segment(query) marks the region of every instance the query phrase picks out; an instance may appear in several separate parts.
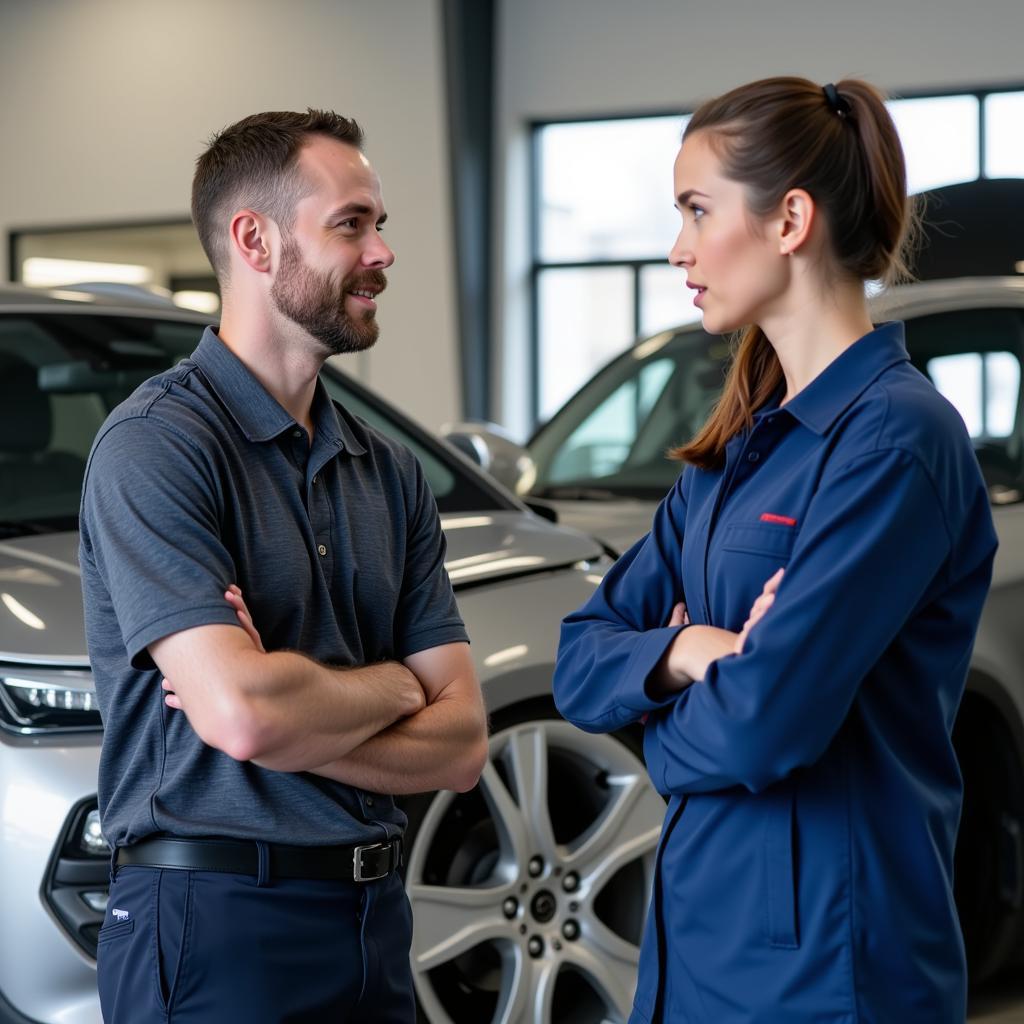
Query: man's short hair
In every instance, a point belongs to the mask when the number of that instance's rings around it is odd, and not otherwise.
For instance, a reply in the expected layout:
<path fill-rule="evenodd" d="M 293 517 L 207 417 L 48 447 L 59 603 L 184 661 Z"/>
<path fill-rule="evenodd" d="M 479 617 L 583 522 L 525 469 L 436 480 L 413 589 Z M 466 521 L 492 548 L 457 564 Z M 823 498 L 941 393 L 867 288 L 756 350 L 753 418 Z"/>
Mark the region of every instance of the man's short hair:
<path fill-rule="evenodd" d="M 295 205 L 310 189 L 297 167 L 299 151 L 312 135 L 323 135 L 362 149 L 363 131 L 356 122 L 333 112 L 309 108 L 305 113 L 283 111 L 253 114 L 215 134 L 197 160 L 192 189 L 192 217 L 203 248 L 222 286 L 226 283 L 230 264 L 228 228 L 232 215 L 242 207 L 270 216 L 286 232 L 294 225 Z"/>

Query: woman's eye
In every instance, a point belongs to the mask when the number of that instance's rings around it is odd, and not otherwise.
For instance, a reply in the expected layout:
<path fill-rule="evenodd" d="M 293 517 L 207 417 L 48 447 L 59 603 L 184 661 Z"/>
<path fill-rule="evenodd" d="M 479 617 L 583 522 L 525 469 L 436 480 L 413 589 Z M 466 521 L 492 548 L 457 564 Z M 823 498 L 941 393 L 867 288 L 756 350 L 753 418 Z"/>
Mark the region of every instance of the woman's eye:
<path fill-rule="evenodd" d="M 695 222 L 699 220 L 705 215 L 705 210 L 701 206 L 694 204 L 690 204 L 689 208 L 693 213 Z"/>

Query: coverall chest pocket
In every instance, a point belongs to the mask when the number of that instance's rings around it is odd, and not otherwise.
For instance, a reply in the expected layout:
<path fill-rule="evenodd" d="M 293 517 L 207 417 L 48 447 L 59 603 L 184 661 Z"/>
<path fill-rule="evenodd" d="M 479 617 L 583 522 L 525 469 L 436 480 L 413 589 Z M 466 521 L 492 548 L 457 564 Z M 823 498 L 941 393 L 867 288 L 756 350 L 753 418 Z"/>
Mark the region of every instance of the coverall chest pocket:
<path fill-rule="evenodd" d="M 797 535 L 797 530 L 795 526 L 771 523 L 734 523 L 727 526 L 723 532 L 722 547 L 724 551 L 764 556 L 781 564 L 787 562 L 791 554 Z"/>
<path fill-rule="evenodd" d="M 793 785 L 782 783 L 762 793 L 759 798 L 765 813 L 763 845 L 763 855 L 765 886 L 765 928 L 769 946 L 794 949 L 799 947 L 797 892 L 797 863 L 795 853 L 795 793 Z"/>

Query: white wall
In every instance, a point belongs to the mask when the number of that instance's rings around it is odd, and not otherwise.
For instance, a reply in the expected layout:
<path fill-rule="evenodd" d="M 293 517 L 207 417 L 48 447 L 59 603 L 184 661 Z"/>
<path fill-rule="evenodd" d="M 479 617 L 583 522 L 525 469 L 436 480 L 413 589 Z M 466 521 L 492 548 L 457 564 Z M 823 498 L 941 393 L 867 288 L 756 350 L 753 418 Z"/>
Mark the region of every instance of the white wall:
<path fill-rule="evenodd" d="M 386 237 L 398 255 L 380 306 L 381 339 L 365 360 L 364 379 L 428 425 L 435 426 L 459 412 L 453 252 L 440 11 L 435 0 L 1 0 L 0 21 L 0 236 L 10 229 L 188 216 L 192 164 L 211 133 L 250 113 L 268 109 L 331 108 L 359 120 L 367 134 L 367 154 L 381 176 L 389 218 Z"/>
<path fill-rule="evenodd" d="M 683 111 L 742 82 L 777 74 L 800 74 L 822 83 L 859 75 L 892 92 L 1024 82 L 1024 4 L 1019 0 L 785 0 L 720 0 L 699 3 L 680 0 L 500 0 L 497 166 L 505 171 L 498 183 L 498 254 L 495 287 L 500 348 L 494 358 L 502 373 L 494 386 L 500 419 L 519 436 L 526 431 L 525 365 L 528 342 L 528 124 L 531 120 L 601 114 Z"/>

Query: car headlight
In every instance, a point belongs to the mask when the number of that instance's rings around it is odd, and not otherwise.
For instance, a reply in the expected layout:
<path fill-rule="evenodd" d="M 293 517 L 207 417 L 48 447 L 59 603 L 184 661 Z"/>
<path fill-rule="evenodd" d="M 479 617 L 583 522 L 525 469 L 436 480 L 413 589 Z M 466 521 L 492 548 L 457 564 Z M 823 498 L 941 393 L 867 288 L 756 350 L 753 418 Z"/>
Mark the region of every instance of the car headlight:
<path fill-rule="evenodd" d="M 41 731 L 94 730 L 102 727 L 95 693 L 89 672 L 50 670 L 26 670 L 20 667 L 0 668 L 0 725 L 20 733 Z"/>

